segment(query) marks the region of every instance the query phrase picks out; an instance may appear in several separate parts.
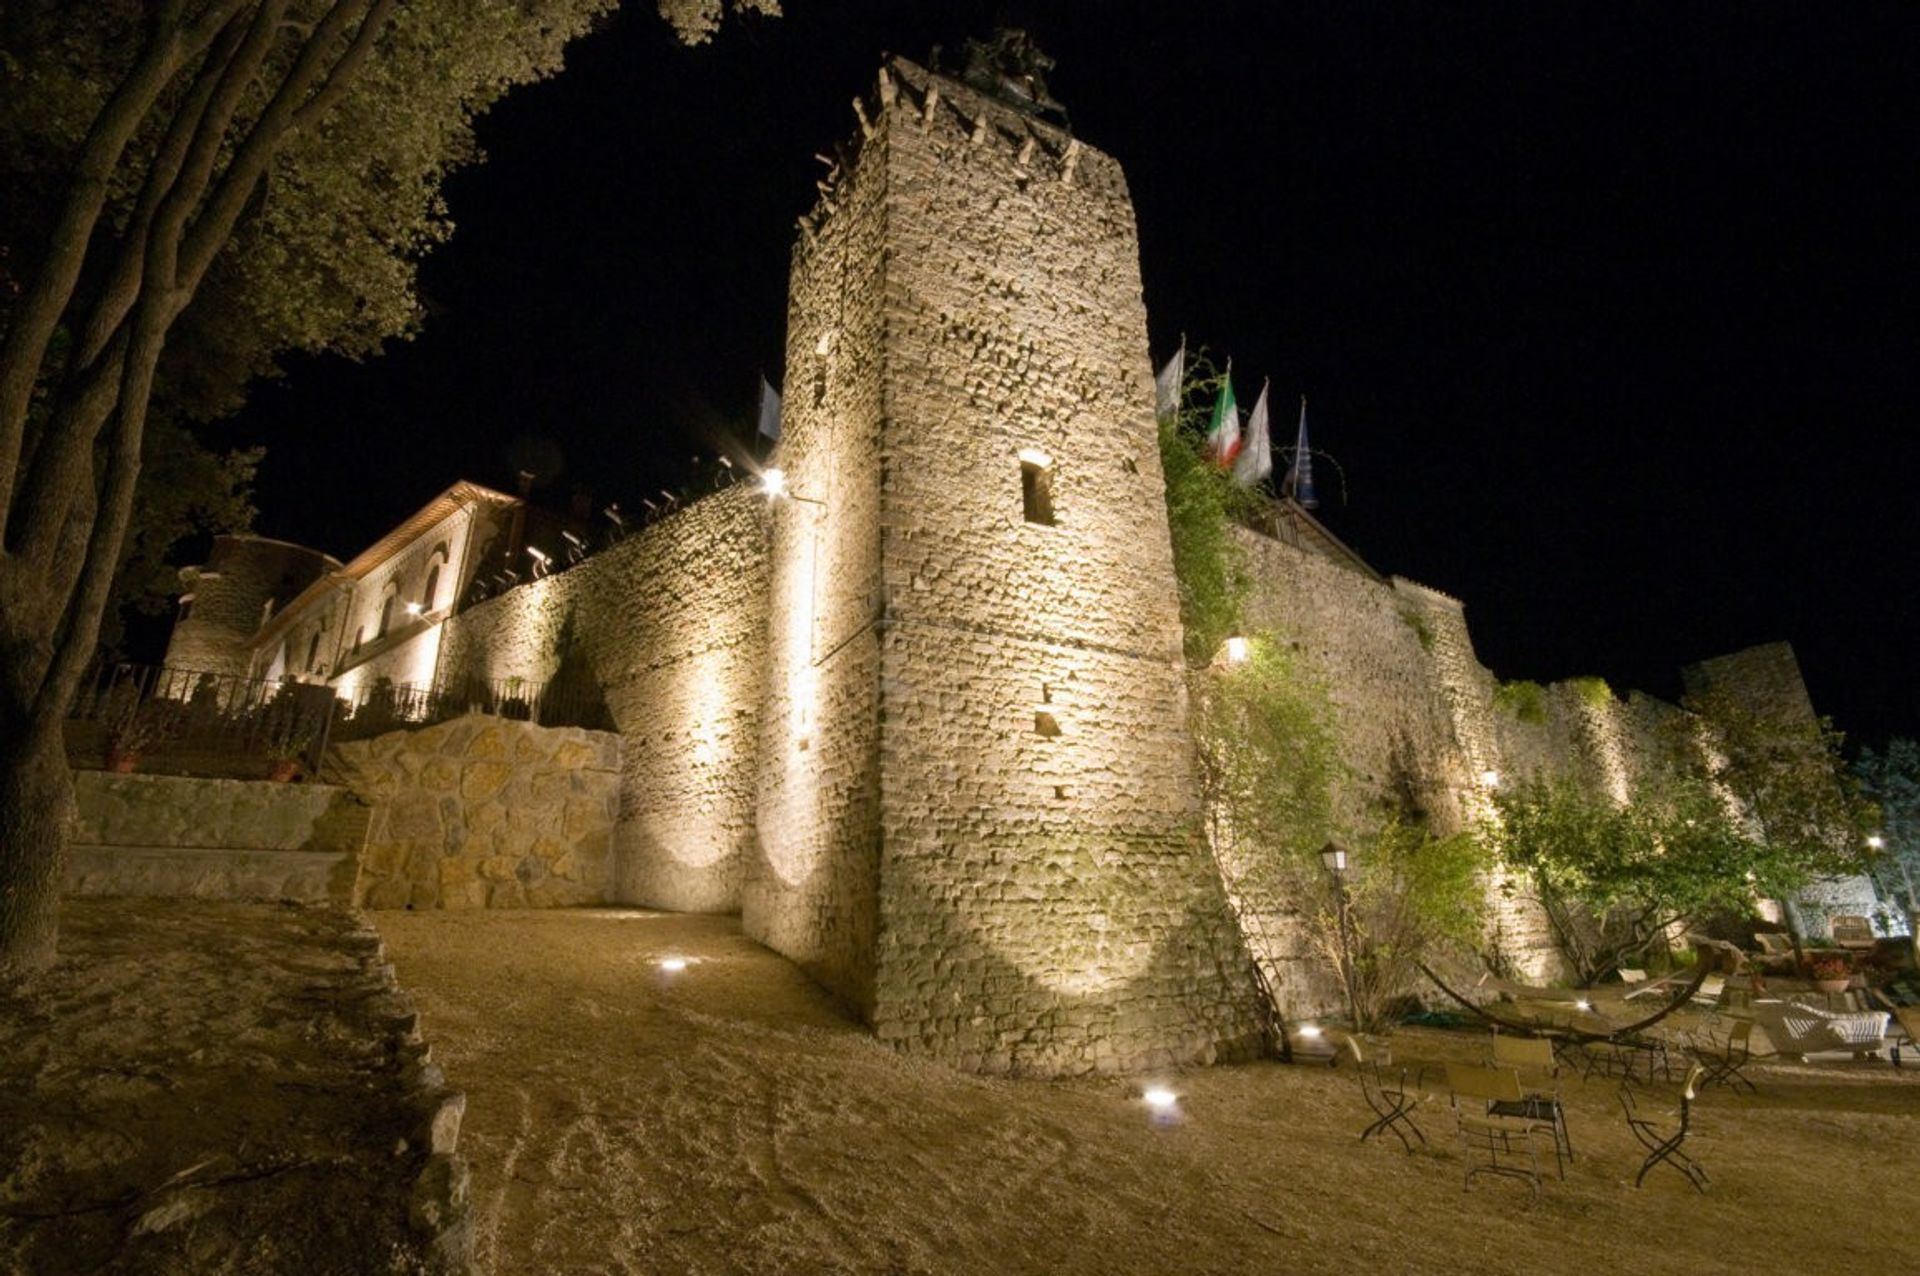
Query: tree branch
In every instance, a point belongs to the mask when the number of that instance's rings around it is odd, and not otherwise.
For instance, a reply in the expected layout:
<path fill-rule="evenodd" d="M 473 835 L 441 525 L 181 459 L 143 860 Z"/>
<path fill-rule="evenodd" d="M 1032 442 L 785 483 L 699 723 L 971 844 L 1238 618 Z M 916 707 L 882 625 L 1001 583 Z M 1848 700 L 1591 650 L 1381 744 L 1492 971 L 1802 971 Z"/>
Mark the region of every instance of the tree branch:
<path fill-rule="evenodd" d="M 143 267 L 137 302 L 143 309 L 151 302 L 166 308 L 165 323 L 169 325 L 185 301 L 176 297 L 173 282 L 179 241 L 189 214 L 206 189 L 225 138 L 248 85 L 271 51 L 277 24 L 288 0 L 266 0 L 255 13 L 233 55 L 223 65 L 209 64 L 202 73 L 216 78 L 209 100 L 194 125 L 178 176 L 158 202 L 138 253 Z M 42 574 L 52 571 L 52 559 L 66 533 L 67 520 L 79 498 L 90 455 L 109 413 L 67 416 L 64 428 L 49 429 L 21 486 L 30 516 L 21 529 L 17 551 L 31 572 Z M 119 391 L 120 377 L 101 376 L 94 368 L 76 370 L 85 380 L 82 395 L 95 402 L 106 387 Z M 162 270 L 149 269 L 156 262 L 165 263 Z M 64 609 L 64 596 L 55 602 Z"/>
<path fill-rule="evenodd" d="M 75 163 L 73 176 L 41 262 L 0 343 L 0 543 L 11 520 L 31 395 L 44 370 L 49 345 L 76 288 L 116 170 L 129 143 L 180 66 L 207 46 L 247 0 L 214 0 L 194 23 L 180 25 L 186 0 L 165 0 L 153 17 L 150 32 L 134 64 L 93 121 Z"/>
<path fill-rule="evenodd" d="M 224 244 L 279 147 L 294 130 L 317 116 L 303 108 L 328 108 L 345 89 L 368 57 L 393 9 L 393 0 L 340 0 L 317 25 L 295 63 L 235 153 L 224 174 L 182 242 L 174 286 L 190 296 Z M 347 48 L 329 69 L 326 63 L 329 50 L 356 21 L 358 25 Z"/>

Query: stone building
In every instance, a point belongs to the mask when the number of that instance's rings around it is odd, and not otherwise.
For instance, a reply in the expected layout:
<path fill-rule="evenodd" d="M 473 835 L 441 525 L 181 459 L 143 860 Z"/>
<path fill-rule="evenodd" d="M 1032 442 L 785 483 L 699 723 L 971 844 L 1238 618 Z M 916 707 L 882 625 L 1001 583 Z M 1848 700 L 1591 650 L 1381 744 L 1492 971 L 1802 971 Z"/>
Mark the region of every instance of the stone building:
<path fill-rule="evenodd" d="M 858 104 L 858 130 L 798 233 L 788 311 L 781 500 L 745 483 L 697 501 L 569 568 L 463 606 L 481 558 L 513 559 L 519 501 L 458 483 L 368 551 L 317 578 L 243 639 L 254 672 L 328 681 L 351 699 L 372 678 L 421 687 L 585 677 L 597 687 L 621 739 L 617 757 L 595 751 L 611 811 L 610 854 L 584 818 L 561 884 L 534 889 L 474 874 L 466 824 L 444 825 L 409 795 L 434 846 L 381 848 L 390 878 L 371 902 L 454 907 L 602 900 L 740 915 L 746 933 L 794 960 L 898 1046 L 978 1070 L 1048 1073 L 1207 1061 L 1249 1053 L 1261 1034 L 1252 960 L 1267 968 L 1289 1013 L 1324 1006 L 1330 994 L 1289 941 L 1282 900 L 1270 928 L 1242 926 L 1201 835 L 1134 214 L 1119 164 L 1032 111 L 896 57 Z M 1326 675 L 1354 776 L 1349 807 L 1386 792 L 1411 796 L 1443 830 L 1472 818 L 1497 774 L 1569 773 L 1623 795 L 1663 704 L 1564 684 L 1546 690 L 1534 721 L 1504 713 L 1456 598 L 1374 570 L 1296 506 L 1266 533 L 1242 532 L 1255 577 L 1253 620 L 1289 635 Z M 1800 687 L 1790 650 L 1707 666 L 1720 678 Z M 1522 967 L 1545 969 L 1540 920 L 1506 903 L 1499 940 Z M 389 750 L 380 783 L 404 788 L 412 764 Z M 448 801 L 462 784 L 442 753 Z M 487 773 L 488 795 L 513 781 Z"/>

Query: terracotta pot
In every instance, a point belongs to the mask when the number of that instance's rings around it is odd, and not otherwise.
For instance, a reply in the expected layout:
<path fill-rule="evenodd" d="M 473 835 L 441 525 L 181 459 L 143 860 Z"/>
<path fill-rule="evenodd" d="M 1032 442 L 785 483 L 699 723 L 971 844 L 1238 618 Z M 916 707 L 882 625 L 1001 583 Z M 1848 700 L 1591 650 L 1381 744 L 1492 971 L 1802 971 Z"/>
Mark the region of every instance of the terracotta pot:
<path fill-rule="evenodd" d="M 1851 982 L 1851 976 L 1837 979 L 1818 979 L 1814 981 L 1816 988 L 1823 993 L 1830 994 L 1837 994 L 1845 991 Z"/>
<path fill-rule="evenodd" d="M 298 759 L 276 759 L 269 762 L 268 773 L 268 779 L 274 782 L 284 783 L 293 780 L 298 773 L 300 765 Z"/>
<path fill-rule="evenodd" d="M 106 769 L 110 772 L 120 774 L 134 773 L 139 761 L 139 755 L 131 752 L 110 751 L 105 758 Z"/>

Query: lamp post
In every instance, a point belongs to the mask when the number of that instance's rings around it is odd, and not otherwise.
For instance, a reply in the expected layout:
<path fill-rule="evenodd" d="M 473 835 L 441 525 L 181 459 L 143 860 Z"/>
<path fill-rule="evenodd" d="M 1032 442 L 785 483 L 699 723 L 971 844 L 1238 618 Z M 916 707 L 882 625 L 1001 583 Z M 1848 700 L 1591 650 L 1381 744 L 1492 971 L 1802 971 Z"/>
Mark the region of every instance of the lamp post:
<path fill-rule="evenodd" d="M 1350 1025 L 1356 1033 L 1360 1029 L 1354 980 L 1354 961 L 1348 892 L 1345 875 L 1348 867 L 1349 851 L 1330 840 L 1319 853 L 1323 864 L 1333 880 L 1336 905 L 1340 955 L 1340 971 Z"/>

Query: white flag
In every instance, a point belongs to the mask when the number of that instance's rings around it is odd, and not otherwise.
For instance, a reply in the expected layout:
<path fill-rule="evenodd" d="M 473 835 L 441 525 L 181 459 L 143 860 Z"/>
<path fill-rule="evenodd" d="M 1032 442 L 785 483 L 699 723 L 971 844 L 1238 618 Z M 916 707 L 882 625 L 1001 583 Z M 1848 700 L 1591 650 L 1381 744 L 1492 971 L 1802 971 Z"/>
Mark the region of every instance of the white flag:
<path fill-rule="evenodd" d="M 1165 421 L 1177 415 L 1184 372 L 1185 349 L 1183 336 L 1180 346 L 1156 377 L 1156 419 Z"/>
<path fill-rule="evenodd" d="M 779 443 L 781 436 L 781 397 L 762 374 L 761 381 L 757 433 L 774 443 Z"/>
<path fill-rule="evenodd" d="M 1246 426 L 1247 440 L 1233 463 L 1233 479 L 1241 487 L 1253 486 L 1266 478 L 1273 469 L 1269 433 L 1268 388 L 1265 382 Z"/>

